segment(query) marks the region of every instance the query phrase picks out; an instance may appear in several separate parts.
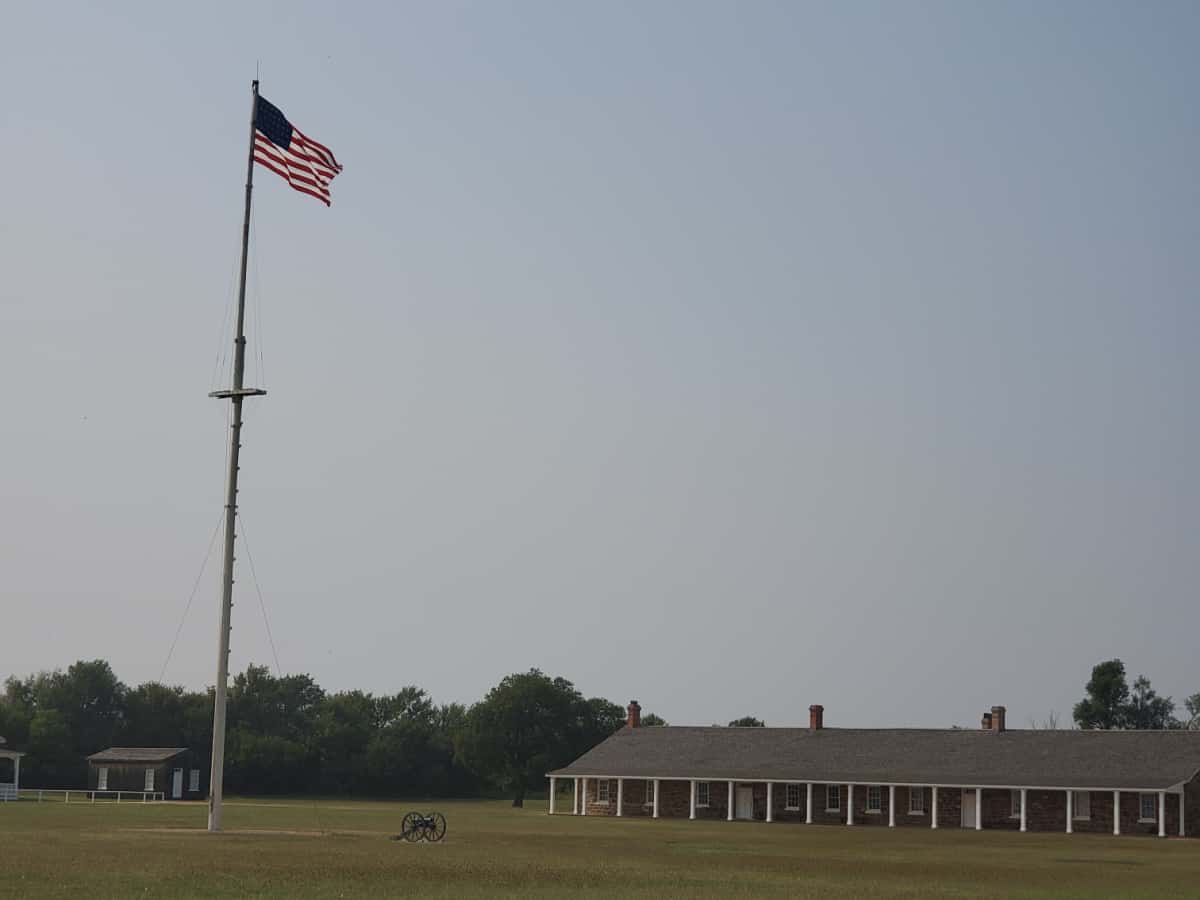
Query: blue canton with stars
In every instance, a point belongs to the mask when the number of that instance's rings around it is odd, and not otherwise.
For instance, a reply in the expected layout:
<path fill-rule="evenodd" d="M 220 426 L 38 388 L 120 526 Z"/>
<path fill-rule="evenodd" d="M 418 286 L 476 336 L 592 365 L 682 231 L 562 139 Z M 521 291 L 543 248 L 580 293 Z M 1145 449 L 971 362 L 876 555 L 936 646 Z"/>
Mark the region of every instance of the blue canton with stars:
<path fill-rule="evenodd" d="M 293 129 L 290 123 L 279 109 L 260 96 L 257 101 L 255 127 L 274 144 L 284 150 L 289 148 L 292 139 Z"/>

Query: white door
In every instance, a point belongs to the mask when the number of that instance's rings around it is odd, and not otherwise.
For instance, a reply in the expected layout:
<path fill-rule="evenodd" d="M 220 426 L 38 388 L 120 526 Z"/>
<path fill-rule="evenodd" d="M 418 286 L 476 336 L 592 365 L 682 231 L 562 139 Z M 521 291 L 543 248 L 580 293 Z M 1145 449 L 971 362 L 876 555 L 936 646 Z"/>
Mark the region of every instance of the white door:
<path fill-rule="evenodd" d="M 107 791 L 108 787 L 108 767 L 99 767 L 98 772 L 97 789 L 101 791 Z"/>
<path fill-rule="evenodd" d="M 738 785 L 735 791 L 735 818 L 748 820 L 753 818 L 753 788 L 750 786 Z"/>
<path fill-rule="evenodd" d="M 961 821 L 961 828 L 975 829 L 976 812 L 975 807 L 975 792 L 972 790 L 963 790 L 962 795 L 961 808 L 962 812 Z"/>
<path fill-rule="evenodd" d="M 155 790 L 155 771 L 152 767 L 145 770 L 144 787 L 145 791 L 150 792 Z"/>
<path fill-rule="evenodd" d="M 172 799 L 179 799 L 182 797 L 183 787 L 183 777 L 184 771 L 181 767 L 173 770 L 172 791 Z"/>

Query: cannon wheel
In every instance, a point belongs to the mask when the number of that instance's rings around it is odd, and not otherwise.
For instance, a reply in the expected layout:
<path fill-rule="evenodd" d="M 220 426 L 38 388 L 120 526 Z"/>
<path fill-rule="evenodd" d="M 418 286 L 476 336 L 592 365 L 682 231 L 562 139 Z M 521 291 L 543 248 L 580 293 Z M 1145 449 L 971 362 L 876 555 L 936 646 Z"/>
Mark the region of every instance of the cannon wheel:
<path fill-rule="evenodd" d="M 414 842 L 420 839 L 422 835 L 424 820 L 420 814 L 415 812 L 407 813 L 402 821 L 401 837 L 408 842 Z"/>
<path fill-rule="evenodd" d="M 445 817 L 439 811 L 431 814 L 427 821 L 431 823 L 431 829 L 428 836 L 428 839 L 435 842 L 440 841 L 444 838 L 447 825 Z"/>

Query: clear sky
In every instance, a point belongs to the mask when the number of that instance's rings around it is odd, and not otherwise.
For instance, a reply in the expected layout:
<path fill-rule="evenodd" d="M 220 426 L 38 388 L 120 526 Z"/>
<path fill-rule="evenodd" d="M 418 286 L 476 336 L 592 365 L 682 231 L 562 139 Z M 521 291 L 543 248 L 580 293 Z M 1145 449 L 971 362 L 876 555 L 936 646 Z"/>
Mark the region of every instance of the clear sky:
<path fill-rule="evenodd" d="M 1193 3 L 754 3 L 5 3 L 0 51 L 0 140 L 6 174 L 0 210 L 0 612 L 0 677 L 104 656 L 130 684 L 158 677 L 222 508 L 227 406 L 205 396 L 228 379 L 229 308 L 239 237 L 251 80 L 260 65 L 263 94 L 344 163 L 330 210 L 259 168 L 250 290 L 251 379 L 271 395 L 247 404 L 242 497 L 245 526 L 283 670 L 310 672 L 326 689 L 424 687 L 439 701 L 474 700 L 506 673 L 536 666 L 622 704 L 634 697 L 672 722 L 709 724 L 746 714 L 795 725 L 820 701 L 829 725 L 972 725 L 985 707 L 1004 702 L 1014 725 L 1070 711 L 1094 662 L 1117 655 L 1176 698 L 1198 690 L 1200 320 L 1200 7 Z M 219 553 L 213 553 L 165 679 L 201 688 L 215 672 Z M 232 667 L 274 662 L 243 549 L 235 598 Z"/>

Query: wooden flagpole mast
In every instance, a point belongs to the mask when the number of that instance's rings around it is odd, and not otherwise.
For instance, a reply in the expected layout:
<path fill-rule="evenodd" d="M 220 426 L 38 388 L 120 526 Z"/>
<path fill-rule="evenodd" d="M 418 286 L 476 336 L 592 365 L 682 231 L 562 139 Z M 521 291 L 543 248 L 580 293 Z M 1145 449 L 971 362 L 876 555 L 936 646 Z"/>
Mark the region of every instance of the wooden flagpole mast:
<path fill-rule="evenodd" d="M 245 346 L 244 326 L 249 232 L 250 231 L 256 121 L 259 83 L 257 79 L 252 82 L 252 104 L 242 240 L 232 389 L 212 392 L 209 396 L 232 401 L 233 409 L 230 442 L 224 541 L 224 562 L 220 616 L 219 645 L 214 700 L 213 736 L 209 798 L 208 830 L 215 833 L 221 829 L 229 646 L 235 552 L 236 522 L 242 407 L 244 397 L 265 395 L 265 389 L 244 389 Z"/>

